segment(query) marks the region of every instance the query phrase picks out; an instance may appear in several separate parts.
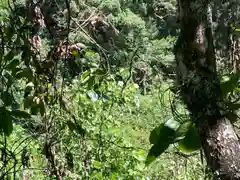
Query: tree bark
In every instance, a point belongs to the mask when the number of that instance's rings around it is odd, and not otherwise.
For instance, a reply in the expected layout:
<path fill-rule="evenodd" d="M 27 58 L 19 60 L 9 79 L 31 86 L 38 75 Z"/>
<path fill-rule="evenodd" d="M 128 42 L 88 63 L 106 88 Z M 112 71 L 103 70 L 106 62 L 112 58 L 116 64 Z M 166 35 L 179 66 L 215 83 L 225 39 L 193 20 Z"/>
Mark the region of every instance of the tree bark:
<path fill-rule="evenodd" d="M 175 46 L 175 57 L 177 66 L 176 70 L 177 76 L 177 85 L 179 88 L 181 98 L 189 110 L 198 130 L 201 140 L 201 142 L 208 165 L 220 179 L 240 179 L 240 145 L 236 134 L 230 121 L 225 116 L 225 110 L 220 85 L 220 81 L 217 74 L 212 32 L 212 25 L 210 0 L 178 0 L 181 30 L 181 31 Z"/>

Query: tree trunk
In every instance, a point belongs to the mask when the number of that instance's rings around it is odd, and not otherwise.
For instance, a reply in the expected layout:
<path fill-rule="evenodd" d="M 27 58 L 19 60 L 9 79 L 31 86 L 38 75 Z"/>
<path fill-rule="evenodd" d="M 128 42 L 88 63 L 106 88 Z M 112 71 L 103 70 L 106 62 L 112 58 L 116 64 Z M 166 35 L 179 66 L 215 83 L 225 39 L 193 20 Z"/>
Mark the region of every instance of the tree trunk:
<path fill-rule="evenodd" d="M 177 66 L 176 70 L 177 74 L 177 84 L 179 88 L 181 98 L 189 110 L 195 123 L 199 133 L 203 150 L 209 167 L 213 170 L 220 179 L 240 179 L 240 145 L 238 139 L 231 123 L 225 116 L 223 99 L 220 87 L 220 83 L 216 69 L 216 63 L 214 49 L 213 45 L 212 30 L 211 8 L 209 0 L 180 0 L 178 1 L 180 13 L 179 11 L 180 19 L 181 31 L 175 46 L 175 57 Z"/>

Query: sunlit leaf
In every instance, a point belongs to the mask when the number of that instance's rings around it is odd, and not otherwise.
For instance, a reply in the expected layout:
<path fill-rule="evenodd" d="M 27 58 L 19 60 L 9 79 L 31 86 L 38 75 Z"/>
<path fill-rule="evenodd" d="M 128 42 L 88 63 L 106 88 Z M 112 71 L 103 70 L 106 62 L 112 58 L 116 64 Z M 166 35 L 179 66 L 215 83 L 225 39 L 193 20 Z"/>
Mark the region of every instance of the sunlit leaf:
<path fill-rule="evenodd" d="M 84 71 L 86 72 L 83 72 L 81 76 L 81 80 L 83 81 L 89 76 L 89 72 L 88 71 Z"/>
<path fill-rule="evenodd" d="M 164 126 L 168 127 L 176 131 L 180 125 L 180 123 L 173 118 L 171 118 L 165 122 Z"/>
<path fill-rule="evenodd" d="M 88 91 L 87 94 L 88 97 L 94 102 L 98 100 L 98 98 L 99 98 L 97 93 L 93 91 Z"/>
<path fill-rule="evenodd" d="M 87 50 L 85 54 L 85 56 L 91 56 L 95 54 L 96 52 L 89 50 Z"/>
<path fill-rule="evenodd" d="M 146 159 L 146 154 L 144 150 L 135 150 L 134 152 L 133 150 L 133 155 L 137 160 L 141 161 L 145 161 Z"/>
<path fill-rule="evenodd" d="M 93 161 L 92 164 L 93 167 L 98 169 L 101 168 L 102 164 L 101 162 L 97 161 Z"/>
<path fill-rule="evenodd" d="M 121 129 L 117 127 L 112 127 L 108 129 L 109 134 L 116 134 L 122 131 L 121 130 Z"/>
<path fill-rule="evenodd" d="M 175 132 L 179 126 L 180 124 L 172 118 L 167 121 L 168 122 L 163 123 L 159 126 L 155 128 L 151 131 L 150 137 L 149 139 L 150 143 L 155 144 L 160 140 L 164 139 L 165 140 L 169 138 L 173 138 Z"/>
<path fill-rule="evenodd" d="M 77 50 L 73 50 L 72 53 L 73 56 L 77 56 L 78 55 L 78 51 Z"/>

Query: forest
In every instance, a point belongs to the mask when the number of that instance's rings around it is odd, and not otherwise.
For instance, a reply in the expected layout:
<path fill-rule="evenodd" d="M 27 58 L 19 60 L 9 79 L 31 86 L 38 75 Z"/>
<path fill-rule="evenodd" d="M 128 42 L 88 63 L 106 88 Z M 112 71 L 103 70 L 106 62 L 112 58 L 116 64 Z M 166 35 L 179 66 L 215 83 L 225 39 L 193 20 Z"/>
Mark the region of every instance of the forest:
<path fill-rule="evenodd" d="M 0 0 L 0 180 L 137 180 L 240 180 L 240 120 L 240 0 L 234 0 L 74 0 Z"/>

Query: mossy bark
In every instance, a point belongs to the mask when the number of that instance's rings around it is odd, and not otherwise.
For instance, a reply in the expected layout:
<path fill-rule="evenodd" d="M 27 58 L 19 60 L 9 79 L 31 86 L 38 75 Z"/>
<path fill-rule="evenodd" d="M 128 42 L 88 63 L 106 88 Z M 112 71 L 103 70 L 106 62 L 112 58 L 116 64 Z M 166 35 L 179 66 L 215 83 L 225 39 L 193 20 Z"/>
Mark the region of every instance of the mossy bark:
<path fill-rule="evenodd" d="M 238 139 L 231 123 L 224 115 L 224 105 L 220 87 L 220 83 L 216 69 L 216 64 L 211 25 L 212 26 L 210 0 L 178 0 L 181 30 L 181 31 L 175 46 L 175 57 L 177 65 L 176 71 L 177 73 L 177 84 L 179 88 L 181 97 L 183 101 L 188 108 L 197 127 L 201 140 L 202 146 L 208 165 L 213 171 L 217 173 L 220 179 L 240 179 L 240 145 Z"/>

